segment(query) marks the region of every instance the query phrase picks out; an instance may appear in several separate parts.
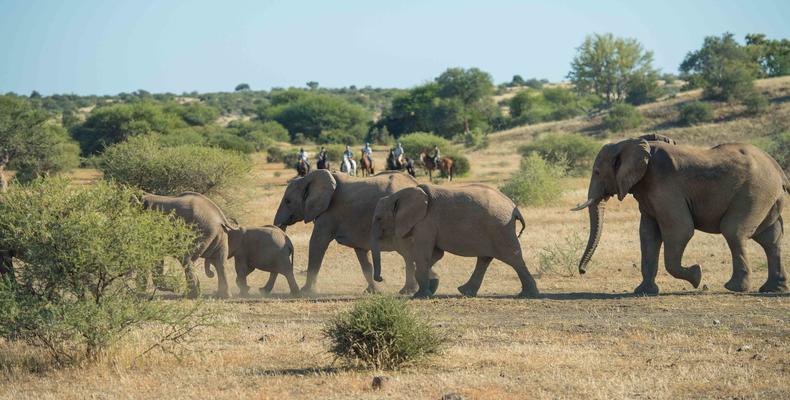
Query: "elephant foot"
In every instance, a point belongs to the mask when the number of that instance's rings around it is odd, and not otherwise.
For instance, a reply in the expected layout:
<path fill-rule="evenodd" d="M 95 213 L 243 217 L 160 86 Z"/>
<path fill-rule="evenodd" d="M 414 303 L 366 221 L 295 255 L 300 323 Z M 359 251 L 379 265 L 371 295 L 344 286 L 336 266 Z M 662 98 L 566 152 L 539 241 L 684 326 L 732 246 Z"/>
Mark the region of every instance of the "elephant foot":
<path fill-rule="evenodd" d="M 532 288 L 528 289 L 522 289 L 522 291 L 515 297 L 518 298 L 537 298 L 541 297 L 539 291 L 535 288 Z"/>
<path fill-rule="evenodd" d="M 695 264 L 688 268 L 689 280 L 688 280 L 692 285 L 694 288 L 698 288 L 701 281 L 701 269 L 699 265 Z"/>
<path fill-rule="evenodd" d="M 729 290 L 735 292 L 748 292 L 750 289 L 750 285 L 749 280 L 746 276 L 738 278 L 733 277 L 726 283 L 725 283 L 724 287 Z"/>
<path fill-rule="evenodd" d="M 187 298 L 192 299 L 196 299 L 200 297 L 200 289 L 196 287 L 192 287 L 187 293 Z"/>
<path fill-rule="evenodd" d="M 427 290 L 418 290 L 412 297 L 412 299 L 426 299 L 431 297 L 433 295 Z"/>
<path fill-rule="evenodd" d="M 223 289 L 225 290 L 219 290 L 215 293 L 215 297 L 221 299 L 226 299 L 230 297 L 227 289 Z"/>
<path fill-rule="evenodd" d="M 439 285 L 439 278 L 437 277 L 435 278 L 431 278 L 429 281 L 429 288 L 431 295 L 435 294 L 438 289 Z"/>
<path fill-rule="evenodd" d="M 380 292 L 377 287 L 373 284 L 369 284 L 367 288 L 362 292 L 365 294 L 376 294 L 380 293 Z"/>
<path fill-rule="evenodd" d="M 468 297 L 476 297 L 479 288 L 472 285 L 468 283 L 462 285 L 457 288 L 458 290 L 463 296 Z"/>
<path fill-rule="evenodd" d="M 659 294 L 659 289 L 657 285 L 653 282 L 649 283 L 643 282 L 634 290 L 634 294 L 644 296 L 653 296 Z"/>
<path fill-rule="evenodd" d="M 788 292 L 788 287 L 785 279 L 778 280 L 778 279 L 773 280 L 769 279 L 766 283 L 761 286 L 759 290 L 762 293 L 783 293 Z"/>
<path fill-rule="evenodd" d="M 247 298 L 250 297 L 249 290 L 249 288 L 243 289 L 240 288 L 239 297 L 243 298 Z"/>
<path fill-rule="evenodd" d="M 271 294 L 272 288 L 264 287 L 260 287 L 259 290 L 260 294 L 266 296 L 270 294 Z"/>
<path fill-rule="evenodd" d="M 300 293 L 304 296 L 314 296 L 318 295 L 318 291 L 312 286 L 308 286 L 306 285 L 300 289 Z"/>
<path fill-rule="evenodd" d="M 402 295 L 409 295 L 413 294 L 417 292 L 418 288 L 414 286 L 409 286 L 407 285 L 400 289 L 398 293 Z"/>

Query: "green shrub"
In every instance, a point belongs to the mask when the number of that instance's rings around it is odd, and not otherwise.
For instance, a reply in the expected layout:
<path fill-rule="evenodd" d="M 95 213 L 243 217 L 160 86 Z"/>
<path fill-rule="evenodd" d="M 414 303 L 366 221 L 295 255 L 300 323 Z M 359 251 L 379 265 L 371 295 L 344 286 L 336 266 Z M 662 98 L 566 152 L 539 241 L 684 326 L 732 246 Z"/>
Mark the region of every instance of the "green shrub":
<path fill-rule="evenodd" d="M 562 192 L 561 180 L 564 175 L 564 171 L 563 167 L 549 163 L 542 158 L 536 153 L 531 153 L 521 161 L 520 169 L 513 174 L 500 188 L 501 191 L 519 205 L 530 206 L 537 206 L 546 204 L 556 199 Z"/>
<path fill-rule="evenodd" d="M 253 152 L 257 149 L 253 143 L 231 133 L 220 131 L 214 133 L 207 137 L 207 144 L 211 146 L 218 147 L 222 149 L 236 151 L 236 152 L 248 154 Z"/>
<path fill-rule="evenodd" d="M 561 242 L 553 242 L 538 251 L 538 268 L 541 273 L 555 273 L 565 276 L 574 276 L 578 269 L 578 263 L 582 256 L 586 242 L 584 238 L 577 232 L 565 237 Z"/>
<path fill-rule="evenodd" d="M 190 145 L 171 147 L 163 147 L 157 136 L 140 136 L 109 147 L 99 158 L 99 168 L 104 172 L 105 178 L 133 186 L 149 192 L 165 195 L 174 195 L 186 191 L 192 191 L 209 195 L 226 191 L 243 182 L 252 168 L 249 158 L 236 152 L 213 148 Z"/>
<path fill-rule="evenodd" d="M 324 334 L 331 342 L 330 350 L 336 357 L 378 369 L 393 369 L 405 364 L 412 363 L 424 356 L 438 352 L 442 340 L 431 326 L 410 309 L 406 301 L 391 297 L 375 296 L 357 302 L 351 311 L 340 314 L 331 320 L 323 330 Z"/>
<path fill-rule="evenodd" d="M 714 117 L 712 106 L 708 103 L 697 101 L 689 101 L 691 102 L 684 103 L 680 105 L 679 123 L 686 125 L 695 125 L 712 121 Z"/>
<path fill-rule="evenodd" d="M 188 307 L 173 301 L 153 301 L 152 293 L 142 294 L 138 277 L 147 277 L 165 256 L 182 256 L 191 249 L 196 235 L 185 223 L 171 215 L 144 211 L 140 205 L 129 200 L 138 192 L 106 181 L 87 186 L 71 186 L 65 179 L 41 178 L 28 185 L 15 186 L 0 200 L 0 248 L 14 248 L 24 263 L 17 268 L 16 281 L 0 279 L 0 337 L 10 341 L 20 341 L 45 350 L 59 363 L 78 361 L 85 357 L 92 359 L 108 350 L 110 346 L 141 327 L 162 327 L 163 336 L 153 339 L 157 341 L 188 333 L 193 327 L 196 306 Z M 152 338 L 156 329 L 146 329 L 146 338 Z"/>
<path fill-rule="evenodd" d="M 532 142 L 519 147 L 519 152 L 526 157 L 533 153 L 536 153 L 549 163 L 562 166 L 571 174 L 576 175 L 585 173 L 589 170 L 594 159 L 601 146 L 598 142 L 585 136 L 578 134 L 552 134 L 543 136 Z"/>
<path fill-rule="evenodd" d="M 765 96 L 761 94 L 756 91 L 754 91 L 744 99 L 743 103 L 746 107 L 746 113 L 749 115 L 757 115 L 762 114 L 766 112 L 769 106 L 768 100 Z"/>
<path fill-rule="evenodd" d="M 187 123 L 192 126 L 203 126 L 208 125 L 215 121 L 219 116 L 219 111 L 213 107 L 197 102 L 180 105 L 176 105 L 172 108 L 167 110 L 177 114 Z"/>
<path fill-rule="evenodd" d="M 790 131 L 786 131 L 770 137 L 766 137 L 755 140 L 754 144 L 761 148 L 774 158 L 779 164 L 783 170 L 788 171 L 790 168 Z"/>
<path fill-rule="evenodd" d="M 469 160 L 456 149 L 452 145 L 447 139 L 427 133 L 419 132 L 402 136 L 398 139 L 402 144 L 406 157 L 412 158 L 419 164 L 419 154 L 424 151 L 430 153 L 433 149 L 435 145 L 439 146 L 442 155 L 453 159 L 455 173 L 458 177 L 467 174 L 471 168 Z"/>
<path fill-rule="evenodd" d="M 636 108 L 629 104 L 624 104 L 622 103 L 614 105 L 604 119 L 604 124 L 607 129 L 613 132 L 619 132 L 637 128 L 642 124 L 643 120 L 642 116 Z"/>

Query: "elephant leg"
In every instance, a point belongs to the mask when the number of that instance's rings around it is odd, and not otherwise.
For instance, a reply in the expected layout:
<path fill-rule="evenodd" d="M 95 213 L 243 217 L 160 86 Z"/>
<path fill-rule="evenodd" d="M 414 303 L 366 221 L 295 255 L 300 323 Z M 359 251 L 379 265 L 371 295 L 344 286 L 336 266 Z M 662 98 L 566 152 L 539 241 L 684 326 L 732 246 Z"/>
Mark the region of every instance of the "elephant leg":
<path fill-rule="evenodd" d="M 413 255 L 416 267 L 416 271 L 415 273 L 418 284 L 418 291 L 414 294 L 413 298 L 429 298 L 432 294 L 430 288 L 431 263 L 433 252 L 433 245 L 424 242 L 418 246 L 422 249 L 415 249 L 415 250 Z M 415 239 L 416 244 L 417 243 L 421 242 Z"/>
<path fill-rule="evenodd" d="M 685 280 L 692 284 L 694 288 L 698 287 L 701 280 L 701 270 L 698 264 L 690 267 L 682 267 L 682 257 L 689 240 L 693 237 L 694 231 L 693 222 L 689 214 L 688 218 L 684 218 L 679 221 L 676 218 L 672 223 L 666 224 L 660 224 L 660 229 L 665 248 L 664 256 L 665 266 L 666 270 L 675 278 Z"/>
<path fill-rule="evenodd" d="M 435 294 L 438 289 L 439 283 L 439 277 L 432 268 L 444 255 L 444 251 L 437 248 L 435 248 L 432 253 L 431 268 L 429 274 L 429 288 L 432 295 Z"/>
<path fill-rule="evenodd" d="M 726 239 L 732 255 L 733 271 L 730 280 L 724 285 L 726 289 L 736 292 L 746 292 L 750 290 L 750 268 L 749 268 L 745 253 L 745 247 L 746 239 L 738 236 L 725 235 L 725 239 Z"/>
<path fill-rule="evenodd" d="M 539 297 L 539 291 L 537 288 L 536 282 L 530 273 L 524 261 L 520 249 L 515 253 L 510 254 L 504 259 L 500 258 L 500 260 L 511 266 L 516 272 L 522 284 L 522 289 L 517 297 L 524 298 L 535 298 Z"/>
<path fill-rule="evenodd" d="M 361 269 L 364 277 L 367 283 L 367 287 L 364 292 L 372 294 L 378 293 L 378 290 L 373 279 L 373 268 L 370 260 L 368 255 L 369 251 L 365 249 L 358 248 L 354 248 L 355 253 L 360 264 Z"/>
<path fill-rule="evenodd" d="M 642 295 L 656 295 L 660 292 L 655 280 L 657 274 L 660 248 L 662 243 L 661 232 L 656 220 L 642 213 L 640 221 L 639 234 L 640 232 L 641 264 L 642 282 L 634 291 L 635 294 Z"/>
<path fill-rule="evenodd" d="M 300 290 L 298 285 L 295 279 L 292 269 L 284 274 L 287 280 L 289 287 L 291 296 L 296 297 L 298 297 L 300 293 Z M 272 273 L 275 277 L 277 275 L 273 273 Z"/>
<path fill-rule="evenodd" d="M 247 297 L 249 293 L 249 287 L 247 283 L 247 277 L 251 272 L 251 268 L 248 268 L 248 264 L 244 258 L 240 257 L 234 257 L 236 276 L 236 283 L 239 293 L 241 297 Z"/>
<path fill-rule="evenodd" d="M 759 288 L 760 292 L 788 292 L 786 274 L 781 264 L 781 241 L 783 234 L 783 222 L 780 215 L 776 222 L 766 229 L 753 237 L 753 238 L 764 250 L 766 254 L 768 266 L 768 277 L 766 282 Z"/>
<path fill-rule="evenodd" d="M 317 276 L 320 270 L 324 256 L 329 244 L 334 238 L 316 226 L 314 229 L 310 239 L 308 261 L 308 266 L 306 282 L 301 291 L 305 293 L 315 293 L 315 287 L 317 280 Z"/>
<path fill-rule="evenodd" d="M 414 261 L 410 258 L 404 256 L 405 272 L 405 280 L 404 287 L 398 293 L 403 295 L 410 294 L 414 294 L 418 289 L 418 284 L 415 275 L 416 271 L 416 267 Z"/>
<path fill-rule="evenodd" d="M 193 299 L 199 297 L 200 293 L 200 289 L 199 282 L 194 272 L 193 263 L 193 256 L 187 255 L 181 261 L 184 271 L 188 290 L 187 297 Z"/>
<path fill-rule="evenodd" d="M 261 287 L 260 290 L 261 294 L 267 295 L 271 293 L 277 280 L 278 274 L 277 272 L 270 272 L 269 278 L 267 282 L 264 287 Z"/>
<path fill-rule="evenodd" d="M 468 281 L 463 285 L 458 287 L 459 292 L 466 297 L 475 297 L 481 285 L 488 267 L 493 259 L 492 257 L 477 257 L 476 265 L 474 270 Z"/>
<path fill-rule="evenodd" d="M 220 245 L 212 256 L 212 263 L 215 267 L 218 277 L 218 288 L 216 294 L 217 298 L 229 298 L 229 293 L 225 267 L 225 262 L 227 258 L 227 254 L 228 250 L 226 245 Z"/>

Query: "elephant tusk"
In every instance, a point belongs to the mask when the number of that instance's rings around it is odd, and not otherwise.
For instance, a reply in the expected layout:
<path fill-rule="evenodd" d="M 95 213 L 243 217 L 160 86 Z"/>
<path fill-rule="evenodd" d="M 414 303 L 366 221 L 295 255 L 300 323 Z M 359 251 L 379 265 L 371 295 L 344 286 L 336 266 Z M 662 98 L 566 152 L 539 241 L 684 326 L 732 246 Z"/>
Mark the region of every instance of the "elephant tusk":
<path fill-rule="evenodd" d="M 570 210 L 571 211 L 579 211 L 584 209 L 590 206 L 595 200 L 593 199 L 588 199 L 587 201 L 583 203 L 578 205 Z"/>

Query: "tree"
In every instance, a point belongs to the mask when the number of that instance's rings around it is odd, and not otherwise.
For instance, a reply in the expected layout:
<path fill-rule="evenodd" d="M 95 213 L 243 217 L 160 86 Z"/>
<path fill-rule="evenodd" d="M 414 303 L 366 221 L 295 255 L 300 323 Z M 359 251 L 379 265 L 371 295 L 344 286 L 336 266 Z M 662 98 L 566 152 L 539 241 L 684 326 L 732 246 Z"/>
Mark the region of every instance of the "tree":
<path fill-rule="evenodd" d="M 21 179 L 25 179 L 56 172 L 76 167 L 79 162 L 77 148 L 71 141 L 66 131 L 58 126 L 48 123 L 49 117 L 45 112 L 32 106 L 29 102 L 19 98 L 8 96 L 0 96 L 0 190 L 5 192 L 8 184 L 6 174 L 6 168 L 12 167 L 17 169 Z"/>
<path fill-rule="evenodd" d="M 748 34 L 746 37 L 746 44 L 747 48 L 759 64 L 765 76 L 773 77 L 790 75 L 790 40 L 786 39 L 778 40 L 767 39 L 764 34 Z"/>
<path fill-rule="evenodd" d="M 476 111 L 480 111 L 484 106 L 483 101 L 494 92 L 494 85 L 491 75 L 477 68 L 471 68 L 467 70 L 460 68 L 450 68 L 435 79 L 438 86 L 438 95 L 446 99 L 453 98 L 458 100 L 460 105 L 461 118 L 463 121 L 463 132 L 466 133 L 470 132 L 470 125 L 469 121 L 472 114 Z"/>
<path fill-rule="evenodd" d="M 319 83 L 315 81 L 310 81 L 305 84 L 309 87 L 310 90 L 317 90 L 319 86 Z"/>
<path fill-rule="evenodd" d="M 295 100 L 273 107 L 268 113 L 268 117 L 282 124 L 289 132 L 292 138 L 296 137 L 297 133 L 302 133 L 306 138 L 315 140 L 321 137 L 322 131 L 341 130 L 350 133 L 357 141 L 361 141 L 367 131 L 368 113 L 360 106 L 353 104 L 338 96 L 319 93 L 304 93 Z"/>
<path fill-rule="evenodd" d="M 517 74 L 518 75 L 514 75 L 510 83 L 510 86 L 523 86 L 525 85 L 525 81 L 523 77 L 522 76 Z"/>
<path fill-rule="evenodd" d="M 250 89 L 250 85 L 246 83 L 241 83 L 237 85 L 234 90 L 237 92 L 244 91 L 249 91 Z"/>
<path fill-rule="evenodd" d="M 40 93 L 38 91 L 34 90 L 33 90 L 30 95 L 29 98 L 34 99 L 41 99 L 42 97 Z"/>
<path fill-rule="evenodd" d="M 720 37 L 710 36 L 705 38 L 701 49 L 689 52 L 680 66 L 683 79 L 688 81 L 691 87 L 702 87 L 706 98 L 728 101 L 743 100 L 754 92 L 752 81 L 760 74 L 760 66 L 747 49 L 739 44 L 731 33 L 725 33 Z"/>
<path fill-rule="evenodd" d="M 635 82 L 636 78 L 648 76 L 655 73 L 652 64 L 654 54 L 650 51 L 645 51 L 640 43 L 636 39 L 616 37 L 610 33 L 605 34 L 594 34 L 586 37 L 582 45 L 577 49 L 577 53 L 572 62 L 570 72 L 568 76 L 579 92 L 591 92 L 605 99 L 607 106 L 625 100 L 631 83 Z"/>

